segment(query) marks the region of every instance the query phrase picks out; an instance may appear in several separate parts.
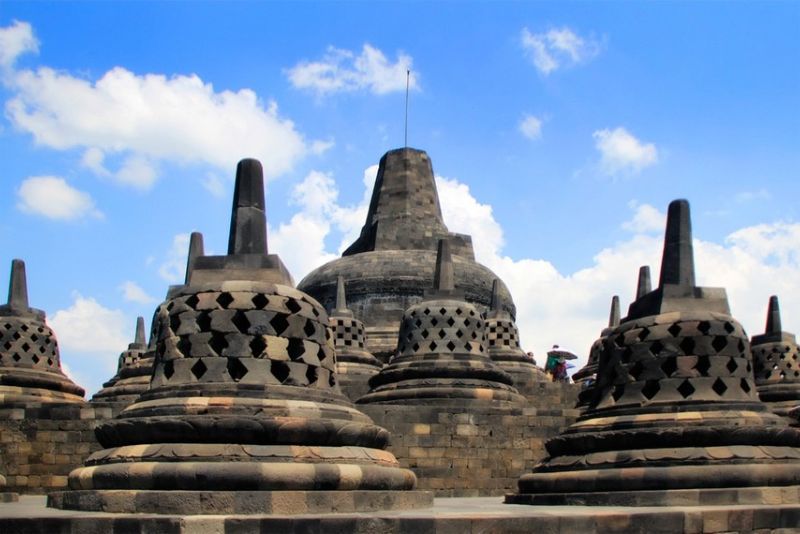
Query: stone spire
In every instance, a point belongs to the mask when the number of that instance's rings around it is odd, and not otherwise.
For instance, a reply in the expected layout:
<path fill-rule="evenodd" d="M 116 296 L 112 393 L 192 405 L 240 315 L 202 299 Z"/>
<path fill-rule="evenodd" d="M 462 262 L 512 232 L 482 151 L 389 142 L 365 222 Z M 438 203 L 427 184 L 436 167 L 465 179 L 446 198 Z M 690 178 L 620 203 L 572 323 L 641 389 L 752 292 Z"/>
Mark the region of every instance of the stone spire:
<path fill-rule="evenodd" d="M 696 287 L 695 282 L 695 270 L 693 252 L 690 210 L 688 201 L 681 199 L 671 202 L 668 209 L 659 285 L 655 290 L 644 294 L 631 303 L 627 319 L 633 319 L 675 311 L 687 311 L 698 309 L 730 315 L 730 311 L 726 293 L 723 288 Z"/>
<path fill-rule="evenodd" d="M 652 291 L 650 268 L 648 265 L 640 266 L 637 287 L 636 298 L 637 300 L 641 298 L 646 294 Z"/>
<path fill-rule="evenodd" d="M 15 259 L 12 262 L 8 298 L 8 307 L 15 310 L 26 311 L 29 309 L 25 264 L 23 260 Z"/>
<path fill-rule="evenodd" d="M 774 295 L 771 296 L 769 301 L 765 333 L 770 334 L 770 333 L 774 334 L 782 331 L 780 311 L 778 297 Z"/>
<path fill-rule="evenodd" d="M 337 276 L 337 288 L 336 305 L 331 315 L 338 317 L 352 317 L 353 315 L 352 311 L 347 308 L 344 278 L 341 276 Z"/>
<path fill-rule="evenodd" d="M 444 293 L 448 293 L 454 291 L 454 275 L 451 251 L 450 242 L 446 239 L 441 239 L 438 244 L 437 259 L 434 277 L 434 287 L 437 292 Z"/>
<path fill-rule="evenodd" d="M 145 328 L 144 319 L 141 315 L 137 317 L 135 336 L 134 341 L 136 345 L 146 346 Z"/>
<path fill-rule="evenodd" d="M 490 311 L 494 312 L 498 312 L 500 309 L 499 297 L 498 293 L 499 287 L 499 279 L 493 279 L 492 288 L 491 298 L 490 305 Z"/>
<path fill-rule="evenodd" d="M 620 322 L 620 305 L 619 296 L 615 295 L 612 298 L 611 307 L 609 317 L 609 328 L 613 328 L 619 326 Z"/>
<path fill-rule="evenodd" d="M 185 278 L 185 284 L 188 284 L 197 258 L 204 255 L 204 242 L 202 233 L 198 232 L 192 232 L 190 239 Z"/>
<path fill-rule="evenodd" d="M 240 161 L 237 167 L 232 212 L 228 250 L 228 255 L 245 254 L 267 254 L 267 241 L 263 171 L 260 161 L 253 159 L 245 159 Z"/>

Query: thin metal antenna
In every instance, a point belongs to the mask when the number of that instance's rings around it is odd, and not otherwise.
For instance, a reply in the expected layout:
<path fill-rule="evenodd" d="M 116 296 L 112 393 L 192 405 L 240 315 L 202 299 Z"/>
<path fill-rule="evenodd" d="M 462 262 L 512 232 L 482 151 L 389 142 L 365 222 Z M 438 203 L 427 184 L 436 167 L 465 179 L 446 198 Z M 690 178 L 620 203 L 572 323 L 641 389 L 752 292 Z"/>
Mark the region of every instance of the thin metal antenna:
<path fill-rule="evenodd" d="M 408 111 L 409 91 L 410 69 L 407 69 L 407 76 L 405 104 L 405 124 L 404 145 L 406 149 L 408 146 L 407 138 L 408 136 Z"/>

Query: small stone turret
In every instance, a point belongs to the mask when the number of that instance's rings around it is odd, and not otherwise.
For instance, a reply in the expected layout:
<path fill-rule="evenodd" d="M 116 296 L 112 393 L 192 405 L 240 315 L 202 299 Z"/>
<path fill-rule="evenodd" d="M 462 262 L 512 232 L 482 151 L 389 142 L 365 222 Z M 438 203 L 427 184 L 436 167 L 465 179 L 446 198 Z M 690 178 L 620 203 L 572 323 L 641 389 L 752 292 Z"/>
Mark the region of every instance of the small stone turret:
<path fill-rule="evenodd" d="M 406 310 L 400 328 L 396 354 L 380 372 L 369 380 L 371 391 L 357 403 L 437 403 L 444 404 L 487 401 L 500 405 L 523 403 L 524 399 L 512 385 L 512 379 L 489 358 L 485 349 L 485 325 L 480 313 L 470 304 L 463 300 L 463 291 L 455 288 L 454 271 L 449 241 L 443 238 L 439 243 L 433 290 L 428 292 L 423 301 Z"/>
<path fill-rule="evenodd" d="M 800 358 L 800 352 L 794 334 L 782 330 L 781 319 L 778 296 L 770 296 L 765 332 L 752 337 L 751 344 L 753 354 L 755 383 L 761 400 L 767 403 L 773 411 L 781 415 L 790 415 L 796 418 L 800 415 Z"/>
<path fill-rule="evenodd" d="M 602 352 L 606 337 L 620 324 L 620 305 L 619 296 L 615 295 L 612 298 L 608 326 L 602 330 L 599 338 L 591 346 L 588 359 L 587 364 L 573 375 L 573 381 L 581 386 L 581 390 L 578 396 L 577 408 L 584 408 L 590 404 L 593 399 L 594 395 L 600 356 Z M 640 283 L 642 276 L 642 272 L 640 269 Z"/>
<path fill-rule="evenodd" d="M 51 505 L 73 509 L 180 514 L 341 512 L 431 505 L 430 493 L 412 491 L 417 480 L 411 471 L 401 468 L 394 455 L 386 450 L 389 434 L 351 404 L 337 386 L 333 345 L 326 311 L 312 298 L 292 287 L 292 279 L 280 258 L 267 250 L 262 167 L 257 160 L 242 160 L 237 167 L 228 254 L 220 256 L 190 255 L 187 284 L 174 288 L 157 311 L 155 364 L 150 389 L 116 418 L 98 425 L 95 435 L 105 449 L 91 455 L 84 466 L 69 474 L 70 491 L 51 495 Z"/>
<path fill-rule="evenodd" d="M 83 403 L 84 389 L 74 383 L 62 371 L 58 346 L 55 335 L 45 321 L 45 312 L 29 307 L 25 267 L 23 260 L 15 259 L 12 263 L 9 289 L 8 304 L 0 306 L 0 406 L 27 405 L 34 403 Z"/>
<path fill-rule="evenodd" d="M 537 504 L 647 505 L 754 504 L 796 502 L 800 488 L 800 430 L 787 426 L 786 420 L 770 412 L 758 398 L 753 378 L 752 357 L 749 341 L 741 325 L 730 315 L 725 289 L 696 287 L 695 282 L 689 202 L 679 199 L 669 205 L 659 288 L 644 294 L 630 305 L 628 316 L 606 336 L 599 363 L 596 400 L 576 423 L 545 445 L 550 456 L 519 480 L 519 494 L 507 496 L 506 502 Z"/>
<path fill-rule="evenodd" d="M 382 363 L 365 349 L 365 331 L 364 324 L 354 317 L 353 313 L 347 308 L 344 279 L 340 276 L 337 282 L 337 297 L 336 306 L 329 317 L 336 355 L 336 369 L 339 386 L 348 398 L 355 400 L 364 395 L 369 390 L 368 379 L 380 371 Z"/>
<path fill-rule="evenodd" d="M 487 352 L 490 358 L 504 371 L 512 377 L 514 387 L 522 394 L 526 396 L 532 396 L 539 393 L 538 383 L 549 382 L 549 377 L 538 367 L 520 346 L 518 327 L 508 311 L 502 309 L 498 293 L 500 281 L 496 279 L 493 284 L 492 299 L 490 309 L 487 313 L 485 323 Z"/>

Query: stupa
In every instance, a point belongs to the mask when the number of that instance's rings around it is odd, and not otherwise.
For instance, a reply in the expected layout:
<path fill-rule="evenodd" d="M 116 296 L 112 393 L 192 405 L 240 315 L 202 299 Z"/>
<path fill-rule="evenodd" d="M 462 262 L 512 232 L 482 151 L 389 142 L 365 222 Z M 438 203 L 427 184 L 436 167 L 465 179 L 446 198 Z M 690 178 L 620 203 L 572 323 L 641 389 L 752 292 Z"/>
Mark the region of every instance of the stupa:
<path fill-rule="evenodd" d="M 45 312 L 29 307 L 25 267 L 23 260 L 15 259 L 12 263 L 11 269 L 8 304 L 0 306 L 0 406 L 27 405 L 38 403 L 84 403 L 84 389 L 77 385 L 62 372 L 58 345 L 55 335 L 45 321 Z"/>
<path fill-rule="evenodd" d="M 347 307 L 344 279 L 340 276 L 337 282 L 337 298 L 336 305 L 329 318 L 332 331 L 336 356 L 336 371 L 339 385 L 345 395 L 352 400 L 356 400 L 369 390 L 368 379 L 380 371 L 382 363 L 365 349 L 365 328 L 363 323 L 354 317 L 353 313 Z"/>
<path fill-rule="evenodd" d="M 433 292 L 429 291 L 421 302 L 410 307 L 404 314 L 397 341 L 397 350 L 387 366 L 369 380 L 370 392 L 358 400 L 358 404 L 387 403 L 462 404 L 466 401 L 487 402 L 499 405 L 524 404 L 524 399 L 512 385 L 513 379 L 490 359 L 485 349 L 485 321 L 475 307 L 464 300 L 463 291 L 455 288 L 455 265 L 452 259 L 449 240 L 443 239 L 439 242 Z"/>
<path fill-rule="evenodd" d="M 790 415 L 796 418 L 800 413 L 800 363 L 798 359 L 800 352 L 794 334 L 782 330 L 781 319 L 778 296 L 770 296 L 765 333 L 753 336 L 751 342 L 754 364 L 755 381 L 759 396 L 775 412 L 781 415 Z"/>
<path fill-rule="evenodd" d="M 471 236 L 449 232 L 443 219 L 430 158 L 426 152 L 411 147 L 388 151 L 381 159 L 365 223 L 357 240 L 345 250 L 342 257 L 315 269 L 298 284 L 298 288 L 315 298 L 329 311 L 335 306 L 337 280 L 341 275 L 347 287 L 348 303 L 356 318 L 364 322 L 366 328 L 367 350 L 385 363 L 394 352 L 401 320 L 405 310 L 421 301 L 425 292 L 432 286 L 438 240 L 446 238 L 450 241 L 456 270 L 455 287 L 464 292 L 464 298 L 482 314 L 490 305 L 493 280 L 498 278 L 491 270 L 475 261 Z M 514 317 L 516 312 L 512 298 L 505 284 L 500 281 L 498 289 L 499 304 Z"/>
<path fill-rule="evenodd" d="M 534 386 L 542 382 L 551 381 L 546 373 L 538 367 L 528 354 L 520 346 L 518 328 L 510 313 L 501 306 L 498 292 L 500 281 L 495 279 L 492 289 L 492 298 L 490 308 L 486 315 L 485 322 L 487 354 L 500 368 L 512 377 L 514 386 L 521 394 L 532 395 L 538 391 Z"/>
<path fill-rule="evenodd" d="M 142 393 L 148 389 L 153 367 L 153 353 L 148 353 L 148 346 L 145 341 L 145 334 L 144 317 L 137 318 L 134 342 L 130 343 L 127 349 L 120 354 L 118 361 L 118 369 L 116 375 L 103 384 L 103 388 L 91 398 L 90 402 L 112 405 L 115 414 L 134 402 Z"/>
<path fill-rule="evenodd" d="M 572 378 L 575 383 L 581 386 L 581 390 L 578 397 L 577 407 L 581 408 L 587 406 L 590 402 L 594 394 L 600 356 L 603 350 L 605 339 L 620 323 L 620 305 L 619 296 L 613 295 L 609 317 L 608 326 L 602 330 L 599 338 L 594 341 L 590 349 L 588 360 L 585 366 L 573 374 Z"/>
<path fill-rule="evenodd" d="M 800 496 L 800 432 L 759 402 L 753 376 L 750 343 L 741 325 L 730 314 L 725 289 L 696 287 L 688 201 L 676 200 L 669 207 L 659 287 L 631 303 L 627 317 L 606 338 L 599 365 L 596 401 L 578 421 L 545 445 L 550 456 L 518 481 L 519 493 L 507 497 L 505 502 L 539 504 L 695 505 L 799 502 Z"/>
<path fill-rule="evenodd" d="M 355 511 L 426 506 L 431 503 L 431 493 L 412 491 L 417 480 L 411 471 L 400 468 L 395 456 L 385 450 L 390 435 L 354 406 L 337 388 L 334 352 L 326 311 L 312 298 L 294 288 L 290 275 L 278 255 L 268 254 L 262 166 L 250 158 L 238 164 L 227 255 L 193 257 L 187 284 L 174 288 L 157 312 L 157 347 L 150 389 L 116 418 L 98 425 L 96 435 L 104 449 L 95 453 L 68 477 L 70 490 L 50 495 L 50 505 L 62 508 L 102 511 L 194 514 L 267 513 L 289 514 Z"/>

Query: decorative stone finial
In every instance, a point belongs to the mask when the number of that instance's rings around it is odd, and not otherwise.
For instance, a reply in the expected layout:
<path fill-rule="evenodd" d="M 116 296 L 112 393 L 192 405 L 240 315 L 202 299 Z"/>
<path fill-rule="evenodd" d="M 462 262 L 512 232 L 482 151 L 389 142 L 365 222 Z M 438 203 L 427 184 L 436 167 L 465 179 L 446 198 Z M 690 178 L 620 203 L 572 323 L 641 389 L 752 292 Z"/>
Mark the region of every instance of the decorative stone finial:
<path fill-rule="evenodd" d="M 765 333 L 772 334 L 780 333 L 782 329 L 780 311 L 778 297 L 774 295 L 770 297 L 766 324 Z"/>
<path fill-rule="evenodd" d="M 495 278 L 492 284 L 492 289 L 490 305 L 490 311 L 499 311 L 500 306 L 499 301 L 499 279 Z"/>
<path fill-rule="evenodd" d="M 267 241 L 263 173 L 261 163 L 254 159 L 243 159 L 238 163 L 236 175 L 228 250 L 228 255 L 241 254 L 267 254 Z"/>
<path fill-rule="evenodd" d="M 347 308 L 347 306 L 344 279 L 342 276 L 337 276 L 337 292 L 335 309 L 333 311 L 331 315 L 339 317 L 352 317 L 353 315 L 352 311 Z"/>
<path fill-rule="evenodd" d="M 695 281 L 691 221 L 688 201 L 684 199 L 679 199 L 671 202 L 668 208 L 667 220 L 659 286 L 662 287 L 667 284 L 694 287 Z"/>
<path fill-rule="evenodd" d="M 185 284 L 188 284 L 195 264 L 196 258 L 200 257 L 204 255 L 204 242 L 202 233 L 198 232 L 192 232 L 190 239 L 185 280 Z"/>
<path fill-rule="evenodd" d="M 23 311 L 29 309 L 28 299 L 25 264 L 24 261 L 19 259 L 13 259 L 12 264 L 10 278 L 8 300 L 8 305 L 11 309 Z"/>
<path fill-rule="evenodd" d="M 134 343 L 141 345 L 146 345 L 145 330 L 144 318 L 138 315 L 136 325 L 135 338 Z"/>
<path fill-rule="evenodd" d="M 638 300 L 646 294 L 652 291 L 651 280 L 650 267 L 647 265 L 640 267 L 638 281 L 637 286 L 636 299 Z"/>
<path fill-rule="evenodd" d="M 609 322 L 608 327 L 613 328 L 619 326 L 620 322 L 620 305 L 619 296 L 615 295 L 612 298 L 612 300 L 609 318 Z"/>
<path fill-rule="evenodd" d="M 450 243 L 448 239 L 441 239 L 438 244 L 437 259 L 434 280 L 434 287 L 437 292 L 451 292 L 455 289 L 454 282 L 454 275 Z"/>

